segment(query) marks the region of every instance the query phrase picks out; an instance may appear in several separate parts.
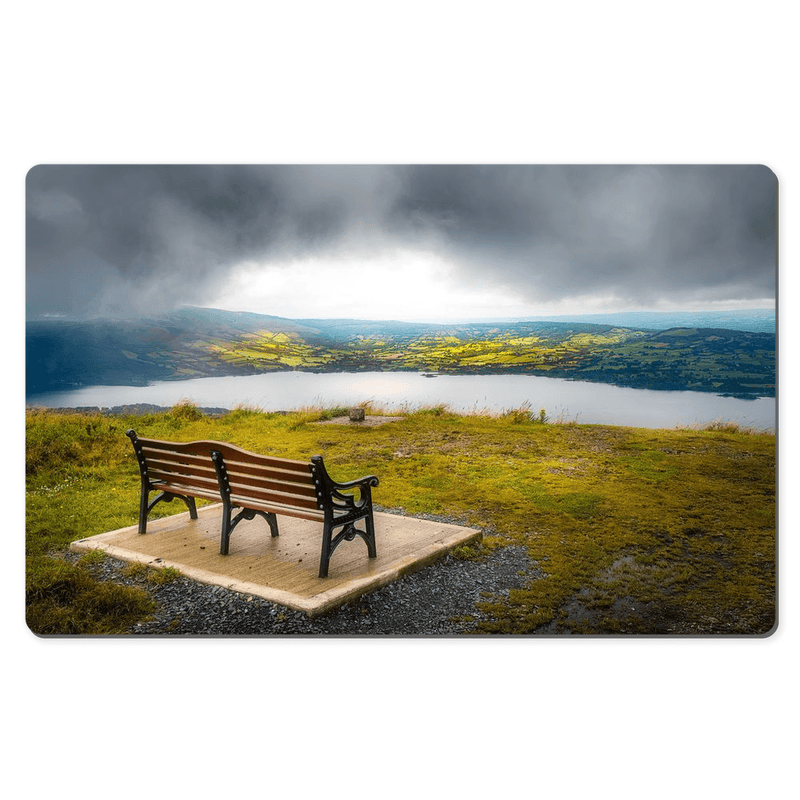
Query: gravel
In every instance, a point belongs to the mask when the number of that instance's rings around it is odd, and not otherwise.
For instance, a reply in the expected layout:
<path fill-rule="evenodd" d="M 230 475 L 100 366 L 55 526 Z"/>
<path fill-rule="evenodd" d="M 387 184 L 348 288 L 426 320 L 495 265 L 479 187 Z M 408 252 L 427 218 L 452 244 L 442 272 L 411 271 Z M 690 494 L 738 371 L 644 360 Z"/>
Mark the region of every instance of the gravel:
<path fill-rule="evenodd" d="M 141 577 L 126 574 L 127 563 L 108 557 L 91 568 L 97 578 L 127 585 L 145 587 L 159 605 L 151 620 L 134 625 L 128 633 L 140 635 L 229 636 L 450 636 L 474 631 L 478 622 L 486 617 L 476 609 L 476 603 L 506 596 L 510 589 L 524 586 L 539 574 L 522 546 L 507 546 L 495 550 L 476 561 L 460 559 L 448 554 L 433 564 L 317 617 L 310 618 L 306 615 L 260 598 L 180 577 L 163 584 L 151 584 Z M 458 522 L 447 518 L 417 514 L 422 518 L 445 522 Z"/>

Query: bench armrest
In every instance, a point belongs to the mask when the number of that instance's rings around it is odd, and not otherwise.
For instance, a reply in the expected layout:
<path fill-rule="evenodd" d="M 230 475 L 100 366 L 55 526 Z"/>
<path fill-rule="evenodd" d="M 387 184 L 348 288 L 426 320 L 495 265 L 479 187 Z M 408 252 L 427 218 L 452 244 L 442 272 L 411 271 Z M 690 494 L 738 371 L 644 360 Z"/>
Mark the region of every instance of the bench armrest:
<path fill-rule="evenodd" d="M 352 510 L 359 510 L 371 507 L 371 487 L 378 485 L 378 479 L 374 476 L 367 476 L 357 480 L 341 483 L 331 480 L 329 486 L 330 495 L 333 500 L 343 503 Z M 347 490 L 349 489 L 358 489 L 359 493 L 358 501 L 353 495 L 342 493 L 342 490 Z"/>
<path fill-rule="evenodd" d="M 371 487 L 375 487 L 379 485 L 379 481 L 377 477 L 373 475 L 369 475 L 352 481 L 341 483 L 331 479 L 332 488 L 337 489 L 362 488 Z"/>
<path fill-rule="evenodd" d="M 371 507 L 371 487 L 377 486 L 379 482 L 377 477 L 373 475 L 366 476 L 352 481 L 340 482 L 333 480 L 328 473 L 321 456 L 317 455 L 311 458 L 317 476 L 322 480 L 326 493 L 332 500 L 339 501 L 335 504 L 341 509 L 340 503 L 350 510 L 360 510 Z M 351 495 L 341 493 L 350 489 L 358 489 L 361 497 L 357 500 Z"/>

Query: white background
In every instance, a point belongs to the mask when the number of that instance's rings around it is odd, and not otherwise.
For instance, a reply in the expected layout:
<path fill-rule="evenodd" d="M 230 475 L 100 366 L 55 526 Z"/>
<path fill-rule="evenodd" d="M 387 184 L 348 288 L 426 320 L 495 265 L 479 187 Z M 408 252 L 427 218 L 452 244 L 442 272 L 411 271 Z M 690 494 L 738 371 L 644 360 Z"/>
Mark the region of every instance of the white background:
<path fill-rule="evenodd" d="M 781 263 L 780 284 L 781 410 L 792 404 L 793 377 L 785 356 L 794 339 L 791 219 L 796 219 L 796 28 L 787 3 L 673 2 L 664 6 L 634 2 L 548 4 L 496 2 L 317 3 L 53 2 L 30 2 L 6 10 L 2 36 L 3 116 L 2 198 L 8 343 L 17 372 L 4 415 L 13 444 L 7 479 L 3 602 L 6 783 L 35 798 L 64 793 L 91 797 L 261 795 L 305 796 L 540 797 L 789 797 L 797 784 L 790 767 L 797 745 L 797 607 L 794 503 L 786 491 L 796 425 L 788 413 L 781 416 L 780 628 L 766 640 L 212 640 L 39 640 L 25 629 L 23 608 L 24 180 L 30 166 L 51 163 L 765 163 L 780 177 Z"/>

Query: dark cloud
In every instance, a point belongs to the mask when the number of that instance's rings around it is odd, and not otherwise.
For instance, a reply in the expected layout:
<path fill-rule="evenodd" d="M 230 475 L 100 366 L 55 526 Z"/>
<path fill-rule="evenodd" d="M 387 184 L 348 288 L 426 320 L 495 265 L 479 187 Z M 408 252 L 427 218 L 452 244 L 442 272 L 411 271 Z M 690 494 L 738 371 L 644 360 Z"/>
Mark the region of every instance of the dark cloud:
<path fill-rule="evenodd" d="M 415 225 L 436 227 L 471 277 L 507 285 L 532 301 L 595 293 L 647 304 L 666 298 L 685 299 L 699 292 L 720 299 L 764 298 L 774 294 L 776 247 L 776 179 L 767 168 L 756 166 L 686 166 L 682 167 L 550 166 L 451 167 L 413 168 L 406 173 L 405 190 L 397 205 L 402 216 Z"/>
<path fill-rule="evenodd" d="M 519 296 L 535 302 L 590 294 L 616 297 L 632 305 L 648 305 L 660 300 L 765 298 L 775 293 L 776 180 L 765 167 L 467 166 L 42 166 L 32 169 L 27 180 L 27 271 L 28 313 L 109 314 L 166 308 L 178 303 L 205 303 L 223 286 L 233 266 L 247 260 L 270 259 L 281 261 L 326 253 L 337 255 L 375 253 L 399 247 L 436 249 L 459 266 L 464 282 L 505 286 Z"/>

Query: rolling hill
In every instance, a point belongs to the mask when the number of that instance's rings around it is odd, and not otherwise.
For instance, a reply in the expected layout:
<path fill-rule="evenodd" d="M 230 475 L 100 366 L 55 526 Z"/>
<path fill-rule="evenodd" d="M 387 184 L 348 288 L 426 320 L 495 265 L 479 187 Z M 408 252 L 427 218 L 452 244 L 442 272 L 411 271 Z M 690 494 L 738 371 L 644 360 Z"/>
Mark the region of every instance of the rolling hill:
<path fill-rule="evenodd" d="M 775 387 L 775 334 L 714 327 L 641 328 L 612 323 L 552 319 L 438 324 L 346 319 L 289 319 L 266 315 L 186 307 L 164 316 L 138 320 L 30 320 L 26 328 L 26 391 L 28 396 L 87 385 L 144 385 L 152 381 L 260 373 L 282 370 L 325 371 L 426 371 L 454 374 L 534 374 L 657 389 L 688 389 L 748 396 L 774 396 Z"/>

